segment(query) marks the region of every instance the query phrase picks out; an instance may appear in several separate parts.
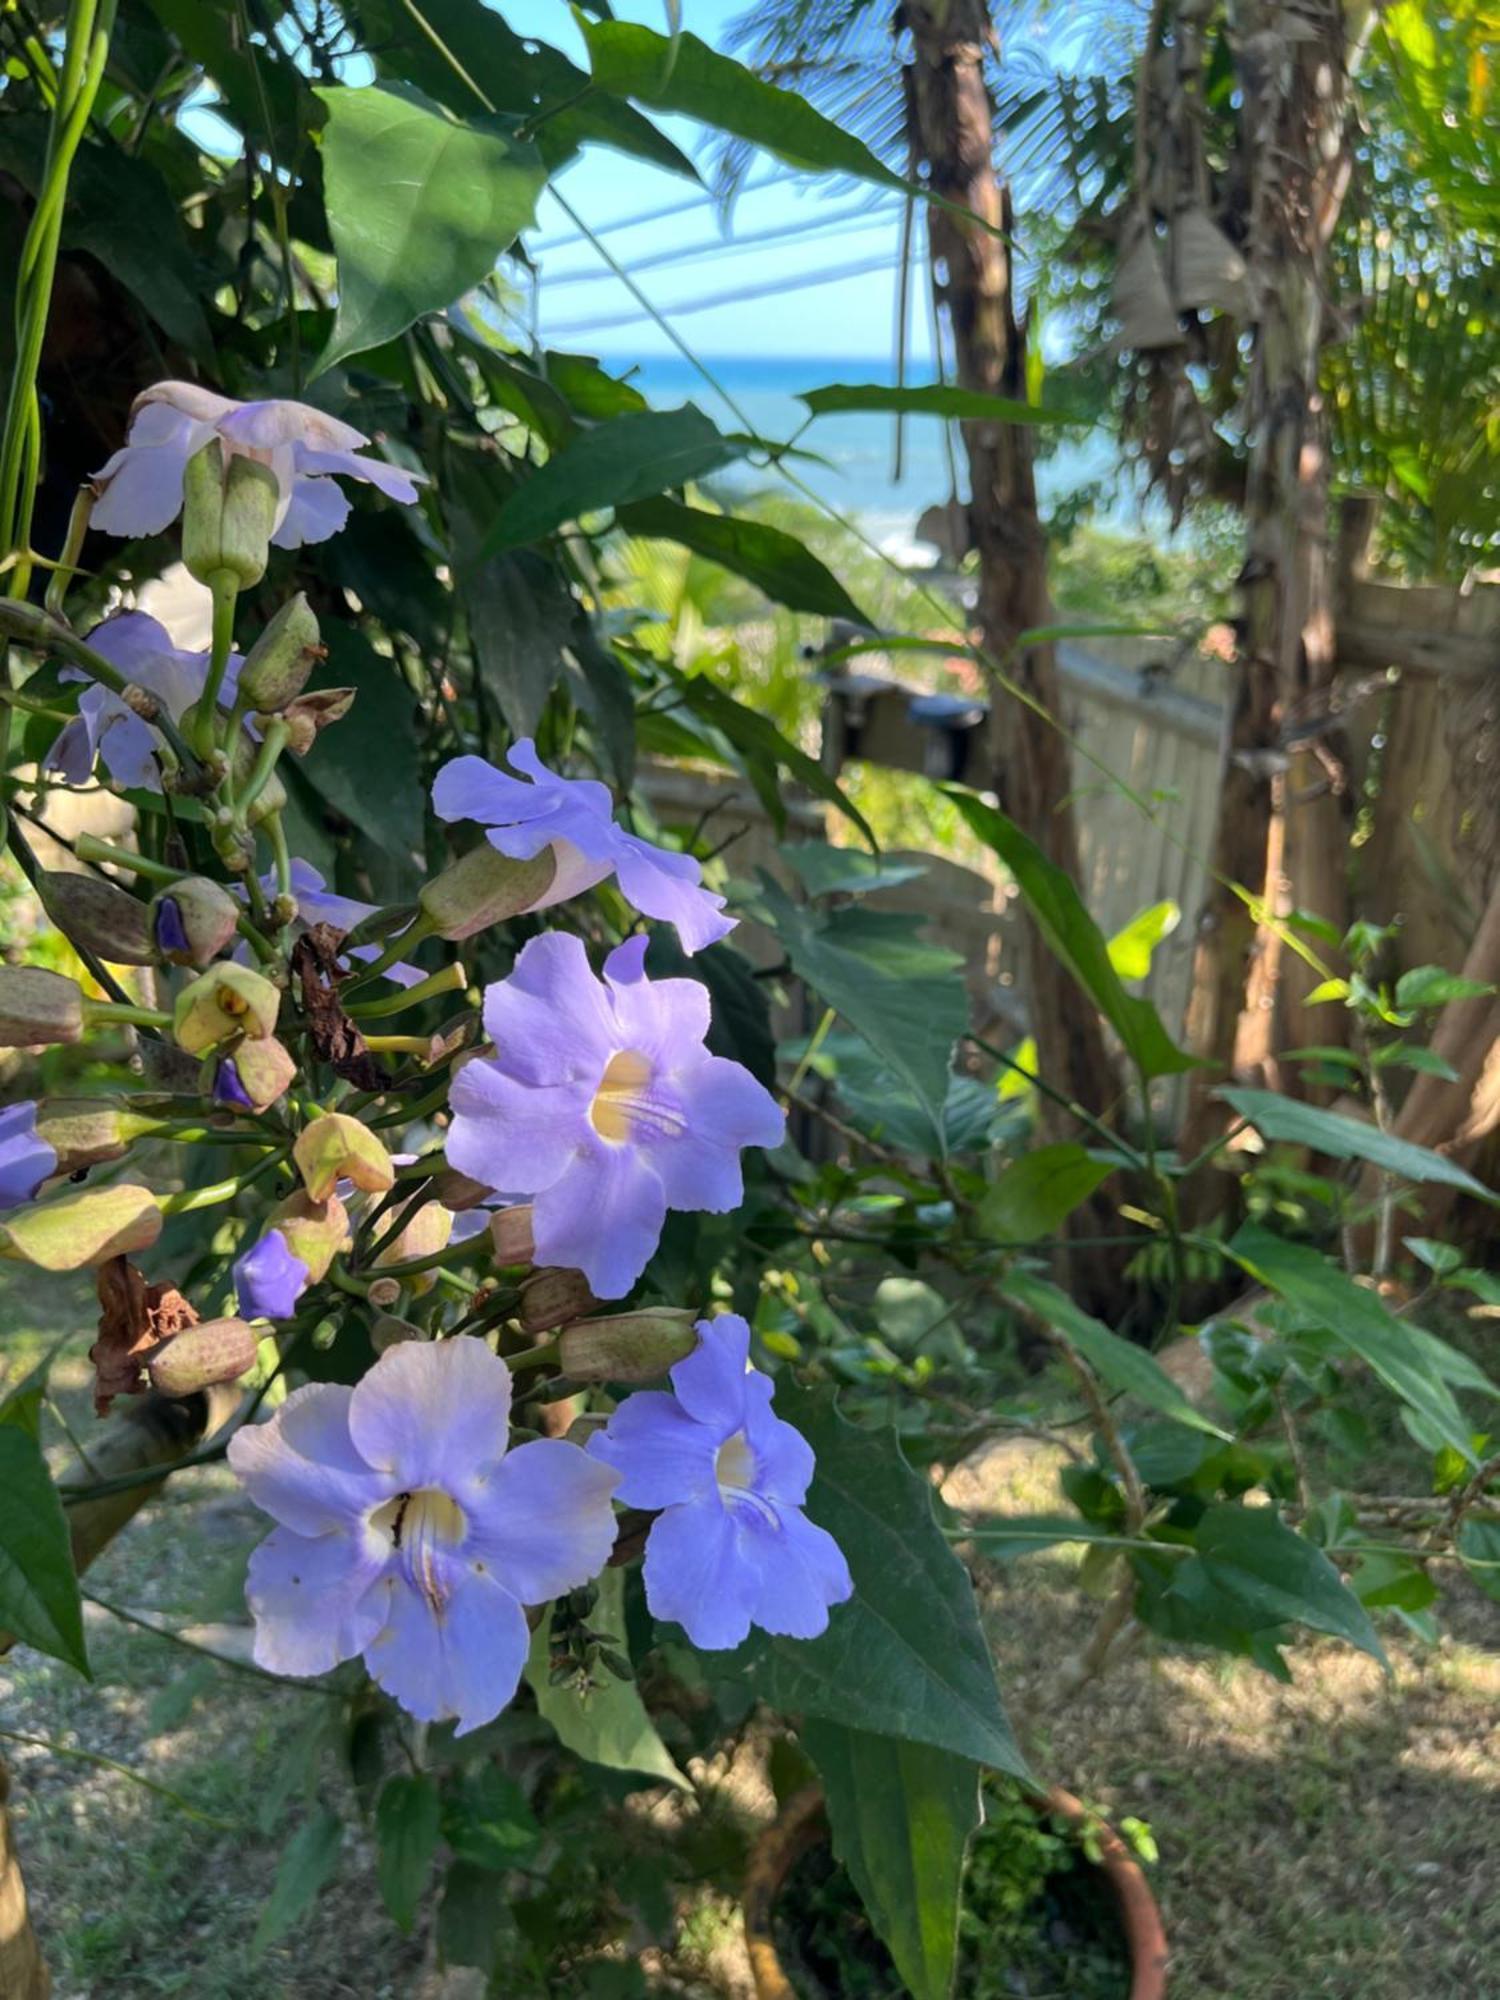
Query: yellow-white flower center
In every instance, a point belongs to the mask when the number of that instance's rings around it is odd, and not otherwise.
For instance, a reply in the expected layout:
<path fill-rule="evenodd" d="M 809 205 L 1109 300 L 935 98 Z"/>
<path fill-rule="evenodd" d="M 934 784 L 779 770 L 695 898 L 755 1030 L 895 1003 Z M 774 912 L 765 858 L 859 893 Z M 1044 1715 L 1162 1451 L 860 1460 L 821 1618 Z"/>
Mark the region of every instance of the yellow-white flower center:
<path fill-rule="evenodd" d="M 744 1431 L 735 1433 L 718 1448 L 715 1464 L 715 1477 L 721 1493 L 748 1493 L 751 1489 L 755 1471 L 755 1458 Z"/>
<path fill-rule="evenodd" d="M 623 1143 L 631 1136 L 632 1118 L 642 1109 L 641 1100 L 652 1080 L 652 1069 L 646 1057 L 635 1050 L 620 1050 L 610 1058 L 590 1108 L 590 1121 L 600 1137 L 613 1144 Z"/>
<path fill-rule="evenodd" d="M 446 1492 L 428 1487 L 396 1495 L 373 1513 L 372 1525 L 387 1533 L 409 1581 L 422 1594 L 435 1614 L 442 1611 L 451 1589 L 438 1560 L 441 1553 L 459 1546 L 468 1526 L 463 1511 Z"/>

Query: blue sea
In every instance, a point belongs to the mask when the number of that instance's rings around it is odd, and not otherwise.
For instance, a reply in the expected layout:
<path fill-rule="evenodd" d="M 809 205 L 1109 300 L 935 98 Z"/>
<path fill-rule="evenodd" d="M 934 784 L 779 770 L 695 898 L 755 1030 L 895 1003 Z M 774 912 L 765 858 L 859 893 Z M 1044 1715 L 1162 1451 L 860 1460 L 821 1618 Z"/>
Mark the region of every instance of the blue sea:
<path fill-rule="evenodd" d="M 886 413 L 854 413 L 819 417 L 797 441 L 806 456 L 793 461 L 801 478 L 833 509 L 857 516 L 865 532 L 897 555 L 909 546 L 918 515 L 928 506 L 948 500 L 954 489 L 968 497 L 961 442 L 954 433 L 950 459 L 948 426 L 932 417 L 907 417 L 902 427 L 902 464 L 897 477 L 895 419 Z M 785 442 L 801 431 L 808 414 L 797 393 L 832 383 L 893 383 L 890 359 L 703 357 L 704 363 L 731 396 L 756 435 Z M 601 357 L 612 373 L 629 373 L 655 404 L 669 406 L 691 399 L 726 430 L 741 426 L 696 370 L 680 356 L 634 356 L 618 352 Z M 1083 483 L 1111 479 L 1119 463 L 1111 441 L 1101 437 L 1082 444 L 1064 443 L 1038 464 L 1038 485 L 1045 509 Z M 752 463 L 741 463 L 720 474 L 716 483 L 737 491 L 761 490 L 775 483 L 775 475 Z M 1112 526 L 1138 527 L 1140 511 L 1128 495 L 1100 510 Z"/>

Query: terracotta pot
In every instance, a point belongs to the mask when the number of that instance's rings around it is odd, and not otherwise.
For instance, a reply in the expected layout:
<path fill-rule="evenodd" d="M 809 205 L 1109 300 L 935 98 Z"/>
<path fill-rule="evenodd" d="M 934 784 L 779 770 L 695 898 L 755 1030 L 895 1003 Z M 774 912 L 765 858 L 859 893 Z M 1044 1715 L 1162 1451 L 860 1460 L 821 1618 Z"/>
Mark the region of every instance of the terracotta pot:
<path fill-rule="evenodd" d="M 782 1967 L 773 1938 L 773 1913 L 782 1885 L 798 1858 L 828 1837 L 821 1787 L 812 1784 L 790 1797 L 776 1820 L 756 1839 L 746 1871 L 743 1898 L 747 1946 L 758 2000 L 799 2000 Z M 1052 1815 L 1080 1832 L 1089 1827 L 1101 1852 L 1100 1865 L 1115 1894 L 1132 1971 L 1128 2000 L 1166 2000 L 1168 1949 L 1159 1911 L 1142 1869 L 1119 1836 L 1067 1792 L 1055 1788 L 1035 1796 L 1036 1811 Z"/>

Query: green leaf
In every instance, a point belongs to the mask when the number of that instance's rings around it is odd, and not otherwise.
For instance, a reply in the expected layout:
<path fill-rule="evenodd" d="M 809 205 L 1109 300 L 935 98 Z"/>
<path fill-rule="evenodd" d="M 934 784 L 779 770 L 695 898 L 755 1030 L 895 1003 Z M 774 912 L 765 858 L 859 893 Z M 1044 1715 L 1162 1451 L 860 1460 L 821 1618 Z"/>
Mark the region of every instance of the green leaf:
<path fill-rule="evenodd" d="M 1213 1584 L 1241 1609 L 1252 1628 L 1296 1623 L 1343 1639 L 1383 1664 L 1386 1658 L 1364 1607 L 1320 1549 L 1288 1527 L 1270 1507 L 1208 1506 L 1194 1530 L 1193 1545 Z"/>
<path fill-rule="evenodd" d="M 1269 1141 L 1302 1145 L 1332 1158 L 1365 1160 L 1409 1181 L 1438 1183 L 1457 1187 L 1492 1203 L 1500 1203 L 1500 1198 L 1456 1163 L 1439 1154 L 1384 1133 L 1377 1126 L 1310 1106 L 1270 1091 L 1227 1086 L 1215 1093 Z"/>
<path fill-rule="evenodd" d="M 1437 966 L 1426 965 L 1407 970 L 1398 978 L 1394 996 L 1397 1007 L 1403 1010 L 1439 1008 L 1455 1000 L 1484 997 L 1494 993 L 1496 989 L 1492 984 L 1452 974 Z"/>
<path fill-rule="evenodd" d="M 1122 980 L 1141 980 L 1149 976 L 1154 948 L 1177 928 L 1181 910 L 1175 901 L 1164 900 L 1142 910 L 1106 943 L 1111 966 Z"/>
<path fill-rule="evenodd" d="M 456 1860 L 446 1870 L 436 1927 L 438 1950 L 444 1965 L 477 1966 L 487 1975 L 495 1970 L 501 1933 L 511 1927 L 509 1898 L 493 1872 L 464 1860 Z"/>
<path fill-rule="evenodd" d="M 855 906 L 823 915 L 793 903 L 780 886 L 762 872 L 761 897 L 767 916 L 796 972 L 859 1033 L 914 1091 L 941 1142 L 941 1120 L 948 1095 L 952 1046 L 968 1025 L 968 1002 L 958 955 L 920 939 L 921 918 Z"/>
<path fill-rule="evenodd" d="M 1133 1065 L 1146 1080 L 1199 1067 L 1197 1060 L 1175 1046 L 1150 1001 L 1127 994 L 1110 959 L 1109 947 L 1069 878 L 1005 815 L 962 787 L 943 786 L 977 836 L 1008 866 L 1049 948 L 1093 1001 L 1117 1033 Z"/>
<path fill-rule="evenodd" d="M 617 510 L 618 525 L 633 536 L 674 542 L 750 581 L 773 601 L 798 611 L 870 626 L 871 622 L 824 563 L 795 537 L 765 522 L 703 510 L 664 496 L 632 503 Z"/>
<path fill-rule="evenodd" d="M 920 1745 L 816 1720 L 805 1724 L 801 1739 L 822 1777 L 835 1854 L 847 1869 L 913 2000 L 948 2000 L 955 1970 L 959 1911 L 966 1846 L 980 1820 L 979 1769 L 973 1762 Z"/>
<path fill-rule="evenodd" d="M 927 872 L 925 861 L 908 859 L 895 860 L 851 847 L 839 847 L 817 840 L 781 842 L 779 852 L 796 873 L 810 897 L 866 894 L 919 879 Z"/>
<path fill-rule="evenodd" d="M 1500 1601 L 1500 1521 L 1471 1515 L 1461 1525 L 1457 1548 L 1467 1573 L 1475 1584 L 1491 1598 Z"/>
<path fill-rule="evenodd" d="M 479 551 L 485 557 L 541 538 L 583 514 L 620 507 L 701 478 L 739 456 L 741 447 L 727 437 L 691 402 L 676 409 L 633 412 L 599 424 L 576 435 L 507 497 L 492 521 Z"/>
<path fill-rule="evenodd" d="M 537 151 L 488 117 L 462 121 L 406 84 L 318 89 L 329 116 L 322 138 L 325 202 L 338 263 L 338 307 L 332 338 L 318 365 L 321 370 L 398 336 L 426 313 L 445 310 L 491 273 L 499 257 L 532 220 L 547 173 Z"/>
<path fill-rule="evenodd" d="M 640 1774 L 688 1792 L 693 1789 L 662 1741 L 633 1682 L 622 1681 L 601 1669 L 602 1680 L 584 1696 L 568 1685 L 552 1686 L 549 1676 L 551 1609 L 538 1625 L 525 1673 L 543 1717 L 551 1724 L 564 1746 L 589 1762 L 611 1769 Z M 623 1571 L 607 1568 L 597 1581 L 598 1603 L 590 1618 L 591 1628 L 613 1637 L 617 1650 L 624 1651 Z"/>
<path fill-rule="evenodd" d="M 1415 1614 L 1427 1609 L 1439 1596 L 1438 1587 L 1420 1564 L 1412 1558 L 1380 1552 L 1361 1556 L 1350 1581 L 1351 1587 L 1367 1609 L 1389 1608 Z"/>
<path fill-rule="evenodd" d="M 989 1560 L 1007 1562 L 1048 1548 L 1071 1543 L 1083 1543 L 1107 1547 L 1120 1544 L 1122 1537 L 1108 1529 L 1095 1526 L 1076 1516 L 1035 1515 L 1031 1516 L 1008 1516 L 979 1523 L 967 1531 L 975 1547 Z"/>
<path fill-rule="evenodd" d="M 290 1931 L 309 1910 L 334 1871 L 340 1856 L 344 1828 L 339 1816 L 323 1807 L 301 1827 L 283 1851 L 271 1892 L 263 1909 L 249 1948 L 252 1962 L 258 1960 L 273 1943 Z"/>
<path fill-rule="evenodd" d="M 409 864 L 423 842 L 423 791 L 415 700 L 396 662 L 377 652 L 358 629 L 342 621 L 324 620 L 322 636 L 330 657 L 318 676 L 318 685 L 354 686 L 358 694 L 347 716 L 321 733 L 308 756 L 293 768 L 295 777 L 306 781 L 322 798 L 378 847 Z"/>
<path fill-rule="evenodd" d="M 672 39 L 623 20 L 584 24 L 594 78 L 605 89 L 661 110 L 690 117 L 764 150 L 795 167 L 848 175 L 904 190 L 906 183 L 889 170 L 859 139 L 819 113 L 801 94 L 776 88 L 733 59 L 717 52 L 691 33 Z"/>
<path fill-rule="evenodd" d="M 1370 1058 L 1372 1066 L 1405 1068 L 1415 1073 L 1433 1075 L 1449 1082 L 1458 1082 L 1459 1072 L 1434 1049 L 1423 1045 L 1392 1042 L 1373 1049 Z"/>
<path fill-rule="evenodd" d="M 477 1867 L 499 1873 L 530 1862 L 541 1843 L 541 1829 L 519 1784 L 490 1763 L 451 1781 L 444 1792 L 441 1810 L 441 1832 L 458 1858 Z"/>
<path fill-rule="evenodd" d="M 1070 1342 L 1111 1390 L 1133 1396 L 1174 1421 L 1222 1439 L 1230 1435 L 1195 1408 L 1149 1352 L 1120 1337 L 1086 1313 L 1056 1286 L 1028 1271 L 1007 1272 L 1000 1285 L 1001 1294 L 1032 1313 Z"/>
<path fill-rule="evenodd" d="M 0 1629 L 85 1673 L 90 1673 L 83 1627 L 81 1603 L 65 1514 L 37 1439 L 22 1421 L 0 1425 Z"/>
<path fill-rule="evenodd" d="M 395 1775 L 386 1781 L 376 1806 L 377 1874 L 382 1896 L 398 1928 L 410 1931 L 428 1878 L 441 1833 L 441 1807 L 437 1787 L 428 1776 Z"/>
<path fill-rule="evenodd" d="M 832 1609 L 828 1632 L 808 1642 L 757 1633 L 732 1655 L 720 1656 L 726 1676 L 748 1682 L 756 1695 L 780 1710 L 925 1745 L 1026 1778 L 1028 1772 L 1005 1715 L 969 1578 L 934 1519 L 931 1488 L 906 1464 L 893 1434 L 858 1430 L 839 1417 L 830 1399 L 778 1389 L 777 1412 L 801 1430 L 816 1454 L 817 1469 L 806 1505 L 810 1517 L 834 1537 L 847 1559 L 855 1588 L 851 1600 Z"/>
<path fill-rule="evenodd" d="M 653 928 L 645 965 L 651 977 L 695 978 L 709 989 L 713 1014 L 706 1042 L 710 1053 L 739 1063 L 770 1091 L 776 1088 L 776 1050 L 765 983 L 756 979 L 751 963 L 728 942 L 717 942 L 689 957 L 681 947 L 674 930 L 664 925 Z"/>
<path fill-rule="evenodd" d="M 1080 423 L 1078 415 L 950 384 L 887 385 L 834 383 L 798 395 L 813 416 L 859 412 L 888 412 L 931 415 L 947 419 L 1032 425 Z"/>
<path fill-rule="evenodd" d="M 1359 1356 L 1394 1394 L 1429 1421 L 1445 1441 L 1473 1463 L 1470 1430 L 1450 1390 L 1432 1364 L 1428 1334 L 1420 1344 L 1411 1338 L 1413 1330 L 1389 1313 L 1375 1292 L 1354 1282 L 1325 1255 L 1311 1246 L 1288 1242 L 1255 1223 L 1245 1223 L 1227 1247 L 1228 1253 L 1251 1275 L 1328 1333 L 1336 1343 Z"/>
<path fill-rule="evenodd" d="M 1118 1163 L 1096 1160 L 1079 1144 L 1062 1143 L 1036 1148 L 1008 1166 L 981 1199 L 976 1219 L 986 1235 L 999 1242 L 1031 1242 L 1051 1234 L 1113 1172 Z"/>
<path fill-rule="evenodd" d="M 784 770 L 847 817 L 873 848 L 876 838 L 867 821 L 836 781 L 818 762 L 783 735 L 769 718 L 734 697 L 705 674 L 684 674 L 669 666 L 665 670 L 680 692 L 684 705 L 724 737 L 739 757 L 773 821 L 780 827 L 786 818 L 779 773 Z"/>

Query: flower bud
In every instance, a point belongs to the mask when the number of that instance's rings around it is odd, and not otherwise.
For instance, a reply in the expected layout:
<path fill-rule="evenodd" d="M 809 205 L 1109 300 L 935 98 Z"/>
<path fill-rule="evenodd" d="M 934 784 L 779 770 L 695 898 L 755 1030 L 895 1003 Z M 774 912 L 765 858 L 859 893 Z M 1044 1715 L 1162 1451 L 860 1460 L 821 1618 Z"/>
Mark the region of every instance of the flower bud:
<path fill-rule="evenodd" d="M 179 1046 L 193 1055 L 207 1051 L 239 1035 L 253 1039 L 270 1035 L 275 1028 L 280 1002 L 279 990 L 259 973 L 233 963 L 219 965 L 188 984 L 177 997 L 174 1012 L 174 1035 Z"/>
<path fill-rule="evenodd" d="M 318 621 L 303 593 L 298 592 L 273 615 L 246 657 L 237 682 L 237 697 L 245 709 L 275 714 L 301 693 L 317 664 L 327 653 L 321 644 Z"/>
<path fill-rule="evenodd" d="M 49 870 L 38 877 L 38 892 L 51 923 L 76 946 L 92 952 L 110 964 L 143 965 L 154 963 L 155 957 L 147 906 L 120 885 L 101 876 Z"/>
<path fill-rule="evenodd" d="M 343 719 L 352 707 L 358 690 L 350 687 L 311 691 L 301 695 L 287 704 L 280 717 L 289 729 L 288 746 L 296 756 L 305 758 L 323 729 Z"/>
<path fill-rule="evenodd" d="M 0 1253 L 52 1272 L 70 1271 L 150 1247 L 161 1234 L 162 1216 L 155 1197 L 144 1187 L 124 1184 L 72 1191 L 26 1208 L 0 1227 Z"/>
<path fill-rule="evenodd" d="M 519 1314 L 523 1328 L 528 1332 L 546 1331 L 563 1325 L 588 1312 L 597 1304 L 581 1272 L 559 1267 L 547 1267 L 540 1270 L 522 1286 Z"/>
<path fill-rule="evenodd" d="M 394 1184 L 395 1168 L 380 1138 L 350 1115 L 333 1113 L 317 1118 L 300 1133 L 293 1147 L 293 1157 L 309 1195 L 317 1202 L 332 1194 L 339 1180 L 346 1177 L 355 1187 L 367 1192 L 384 1192 Z"/>
<path fill-rule="evenodd" d="M 559 1339 L 559 1362 L 562 1375 L 570 1380 L 640 1383 L 658 1378 L 694 1351 L 698 1343 L 692 1311 L 675 1309 L 651 1309 L 596 1318 L 566 1326 Z"/>
<path fill-rule="evenodd" d="M 423 1340 L 428 1337 L 421 1327 L 407 1320 L 383 1312 L 374 1322 L 371 1328 L 371 1342 L 377 1354 L 384 1353 L 389 1347 L 406 1342 Z"/>
<path fill-rule="evenodd" d="M 535 906 L 551 885 L 557 866 L 550 846 L 534 858 L 519 861 L 503 855 L 484 841 L 423 886 L 417 901 L 432 933 L 450 941 L 460 941 Z"/>
<path fill-rule="evenodd" d="M 493 1190 L 487 1185 L 477 1181 L 455 1169 L 445 1167 L 434 1176 L 430 1187 L 434 1197 L 450 1210 L 461 1213 L 480 1206 L 493 1197 Z"/>
<path fill-rule="evenodd" d="M 0 966 L 0 1047 L 27 1047 L 79 1041 L 83 1030 L 83 994 L 75 982 L 43 968 Z"/>
<path fill-rule="evenodd" d="M 40 1106 L 36 1122 L 36 1135 L 54 1149 L 57 1157 L 54 1173 L 69 1176 L 92 1166 L 123 1157 L 133 1138 L 153 1122 L 125 1111 L 118 1102 L 109 1100 L 51 1100 Z"/>
<path fill-rule="evenodd" d="M 383 1276 L 370 1280 L 367 1291 L 367 1298 L 370 1305 L 381 1312 L 387 1311 L 401 1301 L 402 1281 L 394 1277 Z"/>
<path fill-rule="evenodd" d="M 184 1397 L 218 1384 L 236 1380 L 255 1365 L 258 1342 L 254 1329 L 243 1319 L 225 1318 L 200 1323 L 178 1334 L 154 1352 L 146 1365 L 153 1389 L 172 1398 Z"/>
<path fill-rule="evenodd" d="M 375 1266 L 387 1266 L 428 1256 L 445 1248 L 449 1242 L 454 1220 L 453 1213 L 437 1201 L 427 1201 L 417 1212 L 394 1240 L 382 1236 L 378 1253 L 374 1260 Z M 431 1289 L 436 1282 L 436 1272 L 407 1274 L 405 1281 L 418 1296 Z"/>
<path fill-rule="evenodd" d="M 240 589 L 251 587 L 264 575 L 279 504 L 278 480 L 269 467 L 237 452 L 226 457 L 215 439 L 188 460 L 183 477 L 182 560 L 192 577 L 206 585 L 227 574 Z"/>
<path fill-rule="evenodd" d="M 535 1253 L 532 1204 L 518 1204 L 498 1211 L 491 1217 L 490 1228 L 495 1261 L 505 1267 L 527 1265 L 534 1262 Z"/>
<path fill-rule="evenodd" d="M 227 1108 L 260 1112 L 277 1102 L 296 1078 L 297 1065 L 282 1043 L 272 1035 L 244 1041 L 232 1054 L 218 1057 L 214 1064 L 212 1088 L 213 1102 Z"/>
<path fill-rule="evenodd" d="M 269 1223 L 283 1238 L 289 1250 L 307 1269 L 310 1283 L 322 1282 L 335 1258 L 350 1246 L 352 1235 L 347 1212 L 341 1200 L 332 1194 L 322 1201 L 314 1201 L 305 1192 L 299 1191 L 285 1199 L 272 1213 Z"/>
<path fill-rule="evenodd" d="M 234 936 L 242 907 L 223 886 L 203 876 L 189 876 L 157 894 L 150 907 L 151 932 L 159 952 L 175 964 L 202 967 L 214 960 Z"/>

